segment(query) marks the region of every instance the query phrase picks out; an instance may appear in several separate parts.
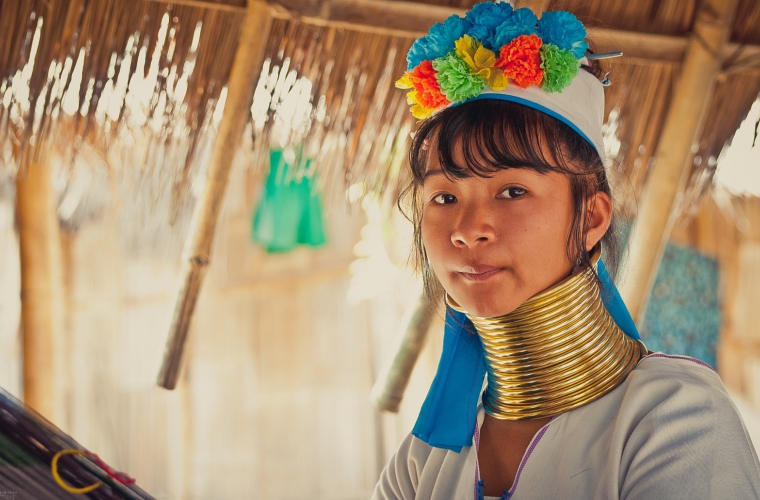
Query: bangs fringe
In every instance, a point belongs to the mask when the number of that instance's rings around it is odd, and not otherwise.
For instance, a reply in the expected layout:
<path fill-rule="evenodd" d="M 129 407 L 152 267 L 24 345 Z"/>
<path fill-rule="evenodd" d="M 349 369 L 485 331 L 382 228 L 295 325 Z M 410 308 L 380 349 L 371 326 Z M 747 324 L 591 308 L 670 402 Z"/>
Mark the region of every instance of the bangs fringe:
<path fill-rule="evenodd" d="M 529 168 L 542 173 L 553 171 L 569 175 L 589 175 L 603 169 L 602 161 L 595 149 L 584 139 L 564 123 L 544 113 L 516 103 L 494 100 L 481 100 L 444 109 L 423 123 L 415 136 L 410 151 L 410 164 L 414 178 L 421 181 L 426 168 L 428 151 L 423 148 L 424 140 L 428 140 L 430 151 L 437 151 L 439 162 L 445 175 L 455 179 L 473 175 L 487 177 L 500 170 L 507 168 Z M 466 165 L 458 165 L 454 160 L 454 151 L 459 147 Z"/>

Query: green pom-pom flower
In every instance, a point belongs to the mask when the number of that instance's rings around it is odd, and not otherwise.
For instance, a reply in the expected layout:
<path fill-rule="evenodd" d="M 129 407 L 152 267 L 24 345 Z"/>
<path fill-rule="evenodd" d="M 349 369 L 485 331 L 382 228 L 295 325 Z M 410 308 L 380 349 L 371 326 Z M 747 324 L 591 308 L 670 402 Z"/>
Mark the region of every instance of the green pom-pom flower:
<path fill-rule="evenodd" d="M 473 75 L 470 68 L 467 63 L 457 56 L 455 52 L 451 52 L 445 56 L 434 60 L 432 64 L 437 73 L 436 77 L 440 87 L 447 99 L 453 103 L 460 102 L 472 97 L 479 95 L 486 85 L 485 79 L 477 75 Z"/>
<path fill-rule="evenodd" d="M 560 48 L 553 44 L 546 44 L 541 47 L 540 52 L 542 61 L 541 66 L 544 72 L 544 76 L 541 88 L 547 92 L 560 92 L 571 83 L 572 79 L 577 75 L 580 67 L 580 62 L 571 51 Z"/>

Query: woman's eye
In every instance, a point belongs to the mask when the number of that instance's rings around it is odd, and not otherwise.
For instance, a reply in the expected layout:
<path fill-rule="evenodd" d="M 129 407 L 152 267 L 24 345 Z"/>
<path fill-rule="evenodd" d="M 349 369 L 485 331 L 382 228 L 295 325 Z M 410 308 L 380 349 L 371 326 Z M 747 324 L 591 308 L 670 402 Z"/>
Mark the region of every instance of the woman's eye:
<path fill-rule="evenodd" d="M 455 203 L 457 200 L 455 196 L 450 194 L 447 194 L 443 193 L 445 194 L 440 194 L 434 197 L 432 201 L 437 204 L 446 204 Z"/>
<path fill-rule="evenodd" d="M 516 198 L 521 196 L 526 193 L 525 189 L 518 187 L 510 187 L 503 190 L 501 194 L 503 198 Z"/>

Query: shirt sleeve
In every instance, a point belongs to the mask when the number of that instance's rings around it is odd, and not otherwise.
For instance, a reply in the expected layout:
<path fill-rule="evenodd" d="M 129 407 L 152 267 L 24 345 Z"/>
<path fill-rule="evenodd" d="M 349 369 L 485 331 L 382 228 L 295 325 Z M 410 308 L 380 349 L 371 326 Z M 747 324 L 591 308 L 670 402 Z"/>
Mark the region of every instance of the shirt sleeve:
<path fill-rule="evenodd" d="M 410 434 L 403 441 L 382 472 L 379 480 L 372 495 L 371 500 L 413 500 L 416 495 L 420 473 L 430 450 L 428 446 L 415 446 L 419 441 Z"/>
<path fill-rule="evenodd" d="M 705 367 L 674 372 L 672 376 L 651 385 L 650 406 L 641 409 L 640 419 L 632 430 L 621 459 L 620 500 L 675 499 L 760 499 L 760 468 L 755 450 L 737 410 L 716 374 Z"/>

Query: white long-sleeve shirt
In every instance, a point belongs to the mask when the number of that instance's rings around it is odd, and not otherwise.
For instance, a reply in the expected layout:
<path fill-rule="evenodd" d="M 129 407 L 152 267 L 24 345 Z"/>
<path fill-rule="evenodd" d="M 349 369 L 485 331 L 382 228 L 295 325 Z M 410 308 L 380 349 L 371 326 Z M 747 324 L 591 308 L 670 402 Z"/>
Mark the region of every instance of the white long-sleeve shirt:
<path fill-rule="evenodd" d="M 578 499 L 589 500 L 732 499 L 760 499 L 760 468 L 756 453 L 742 421 L 717 374 L 709 368 L 690 358 L 653 354 L 643 359 L 621 385 L 599 399 L 555 418 L 537 433 L 524 455 L 509 496 L 509 500 Z M 384 470 L 371 499 L 475 499 L 476 446 L 465 447 L 458 453 L 433 447 L 410 435 L 403 442 Z M 482 423 L 483 412 L 479 412 L 478 426 Z"/>

